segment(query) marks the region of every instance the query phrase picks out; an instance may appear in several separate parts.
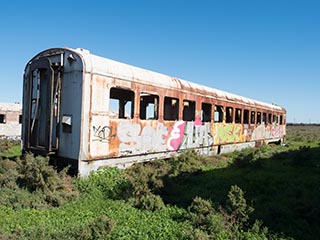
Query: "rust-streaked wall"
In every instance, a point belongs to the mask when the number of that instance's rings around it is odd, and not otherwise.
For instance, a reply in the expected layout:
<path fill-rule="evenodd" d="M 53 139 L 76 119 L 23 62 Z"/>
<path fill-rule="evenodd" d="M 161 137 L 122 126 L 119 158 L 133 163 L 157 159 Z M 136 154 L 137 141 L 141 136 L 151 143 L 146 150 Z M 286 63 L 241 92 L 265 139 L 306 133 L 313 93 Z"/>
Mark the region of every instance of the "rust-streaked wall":
<path fill-rule="evenodd" d="M 22 109 L 22 105 L 19 103 L 0 103 L 0 138 L 7 138 L 20 139 L 21 137 L 21 123 L 19 122 L 21 119 Z"/>

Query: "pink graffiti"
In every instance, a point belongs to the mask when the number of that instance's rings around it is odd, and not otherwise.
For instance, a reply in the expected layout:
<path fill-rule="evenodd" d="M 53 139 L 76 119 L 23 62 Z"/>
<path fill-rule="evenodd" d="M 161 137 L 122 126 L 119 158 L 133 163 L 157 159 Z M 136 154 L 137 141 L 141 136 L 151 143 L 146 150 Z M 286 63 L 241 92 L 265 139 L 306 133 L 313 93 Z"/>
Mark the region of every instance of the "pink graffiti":
<path fill-rule="evenodd" d="M 168 142 L 168 146 L 169 150 L 178 150 L 179 147 L 184 137 L 185 122 L 181 121 L 179 121 L 175 123 L 173 128 L 169 135 Z"/>
<path fill-rule="evenodd" d="M 195 119 L 194 124 L 194 126 L 201 126 L 202 125 L 202 121 L 199 119 Z"/>

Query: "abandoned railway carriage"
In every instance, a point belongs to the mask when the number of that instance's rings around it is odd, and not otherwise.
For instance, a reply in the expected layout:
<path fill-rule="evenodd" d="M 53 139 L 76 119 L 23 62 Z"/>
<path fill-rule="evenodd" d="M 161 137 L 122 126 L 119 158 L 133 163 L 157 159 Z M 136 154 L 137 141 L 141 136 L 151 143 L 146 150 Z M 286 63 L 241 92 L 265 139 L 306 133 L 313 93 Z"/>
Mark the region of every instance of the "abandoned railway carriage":
<path fill-rule="evenodd" d="M 94 55 L 82 49 L 56 48 L 45 50 L 32 58 L 25 68 L 23 94 L 23 122 L 22 137 L 24 150 L 71 160 L 77 167 L 80 175 L 84 177 L 101 166 L 117 166 L 124 167 L 136 162 L 168 157 L 185 149 L 194 149 L 203 154 L 217 154 L 273 142 L 283 142 L 285 135 L 285 126 L 286 112 L 284 108 L 250 99 L 161 74 L 114 61 Z"/>

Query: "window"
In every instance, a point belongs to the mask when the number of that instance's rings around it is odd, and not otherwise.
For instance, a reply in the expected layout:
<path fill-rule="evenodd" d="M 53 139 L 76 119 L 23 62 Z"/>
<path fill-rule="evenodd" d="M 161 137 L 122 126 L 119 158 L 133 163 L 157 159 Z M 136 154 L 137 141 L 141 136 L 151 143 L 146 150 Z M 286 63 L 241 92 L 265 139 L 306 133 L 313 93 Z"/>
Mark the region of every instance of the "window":
<path fill-rule="evenodd" d="M 140 96 L 140 119 L 145 120 L 156 120 L 158 119 L 159 107 L 158 109 L 159 103 L 159 97 L 156 95 L 154 95 L 146 93 L 141 93 Z"/>
<path fill-rule="evenodd" d="M 70 115 L 63 115 L 62 120 L 63 132 L 66 133 L 72 133 L 72 116 Z"/>
<path fill-rule="evenodd" d="M 223 122 L 223 106 L 217 105 L 215 106 L 214 121 L 217 122 Z"/>
<path fill-rule="evenodd" d="M 5 124 L 6 122 L 5 114 L 0 114 L 0 124 Z"/>
<path fill-rule="evenodd" d="M 211 120 L 212 105 L 207 103 L 202 103 L 202 121 L 205 122 L 210 122 Z"/>
<path fill-rule="evenodd" d="M 255 124 L 255 112 L 253 111 L 251 111 L 251 119 L 250 123 L 253 124 Z"/>
<path fill-rule="evenodd" d="M 235 117 L 235 123 L 241 123 L 242 113 L 242 109 L 236 108 Z"/>
<path fill-rule="evenodd" d="M 284 124 L 283 121 L 283 115 L 280 115 L 280 123 L 281 125 Z"/>
<path fill-rule="evenodd" d="M 183 103 L 183 120 L 186 121 L 194 121 L 195 119 L 195 103 L 194 101 L 184 100 Z"/>
<path fill-rule="evenodd" d="M 261 112 L 257 112 L 257 124 L 261 124 Z"/>
<path fill-rule="evenodd" d="M 245 124 L 249 124 L 249 110 L 244 110 L 244 114 L 243 123 Z"/>
<path fill-rule="evenodd" d="M 226 123 L 232 123 L 233 119 L 233 108 L 231 107 L 227 107 L 226 110 Z"/>
<path fill-rule="evenodd" d="M 121 119 L 126 118 L 133 118 L 134 110 L 134 92 L 129 90 L 126 90 L 118 88 L 111 88 L 110 93 L 110 108 L 109 113 L 111 118 L 117 118 Z"/>
<path fill-rule="evenodd" d="M 262 121 L 265 125 L 267 121 L 267 115 L 264 111 L 263 114 Z"/>
<path fill-rule="evenodd" d="M 275 124 L 276 124 L 278 120 L 278 116 L 277 115 L 273 115 L 273 119 L 272 123 Z"/>
<path fill-rule="evenodd" d="M 272 114 L 270 112 L 268 115 L 268 123 L 270 123 L 271 125 L 272 121 Z"/>
<path fill-rule="evenodd" d="M 19 124 L 22 124 L 22 115 L 19 115 Z"/>
<path fill-rule="evenodd" d="M 164 99 L 164 120 L 178 120 L 179 112 L 179 99 L 176 98 L 166 97 Z"/>

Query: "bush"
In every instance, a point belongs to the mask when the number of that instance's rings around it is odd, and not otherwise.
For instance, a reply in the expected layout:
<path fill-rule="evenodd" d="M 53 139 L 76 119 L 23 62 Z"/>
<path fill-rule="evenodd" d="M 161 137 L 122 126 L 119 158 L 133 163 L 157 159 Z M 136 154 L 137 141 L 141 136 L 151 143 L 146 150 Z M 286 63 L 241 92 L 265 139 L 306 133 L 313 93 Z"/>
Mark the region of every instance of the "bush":
<path fill-rule="evenodd" d="M 262 150 L 253 148 L 251 149 L 247 149 L 242 151 L 235 156 L 233 165 L 234 164 L 237 168 L 245 168 L 249 167 L 254 168 L 260 168 L 262 165 L 260 159 L 260 158 L 263 153 L 261 152 L 266 150 L 263 148 Z"/>
<path fill-rule="evenodd" d="M 227 210 L 230 216 L 230 218 L 231 224 L 235 224 L 239 226 L 240 228 L 244 227 L 247 223 L 249 219 L 249 214 L 253 212 L 254 210 L 253 208 L 247 205 L 246 200 L 244 197 L 244 194 L 241 188 L 236 185 L 232 186 L 228 194 L 227 205 Z"/>
<path fill-rule="evenodd" d="M 94 219 L 88 223 L 81 225 L 65 230 L 55 229 L 50 226 L 42 226 L 34 228 L 30 228 L 24 229 L 18 228 L 14 230 L 13 234 L 7 234 L 2 237 L 5 239 L 49 239 L 56 240 L 65 239 L 76 240 L 81 239 L 86 240 L 105 239 L 110 233 L 113 227 L 113 222 L 106 216 L 102 215 Z"/>
<path fill-rule="evenodd" d="M 114 199 L 118 199 L 127 198 L 128 193 L 130 186 L 126 179 L 123 177 L 122 170 L 115 168 L 104 168 L 90 174 L 88 178 L 81 178 L 76 180 L 76 186 L 79 191 L 83 193 L 88 193 L 92 194 L 93 192 L 98 191 L 102 192 L 107 198 Z"/>
<path fill-rule="evenodd" d="M 223 219 L 221 214 L 214 209 L 211 201 L 203 199 L 199 197 L 195 197 L 192 202 L 189 208 L 188 209 L 188 215 L 187 217 L 188 219 L 194 227 L 202 231 L 215 238 L 216 237 L 220 234 L 224 232 L 226 226 Z"/>
<path fill-rule="evenodd" d="M 49 159 L 39 156 L 35 157 L 31 154 L 27 154 L 22 159 L 18 158 L 14 160 L 5 159 L 0 161 L 0 184 L 1 190 L 0 194 L 1 198 L 0 203 L 3 206 L 11 207 L 17 209 L 29 207 L 32 208 L 46 208 L 50 206 L 60 206 L 66 202 L 75 198 L 78 196 L 78 192 L 73 189 L 72 178 L 66 174 L 68 169 L 65 169 L 58 173 L 53 167 L 49 165 Z"/>

